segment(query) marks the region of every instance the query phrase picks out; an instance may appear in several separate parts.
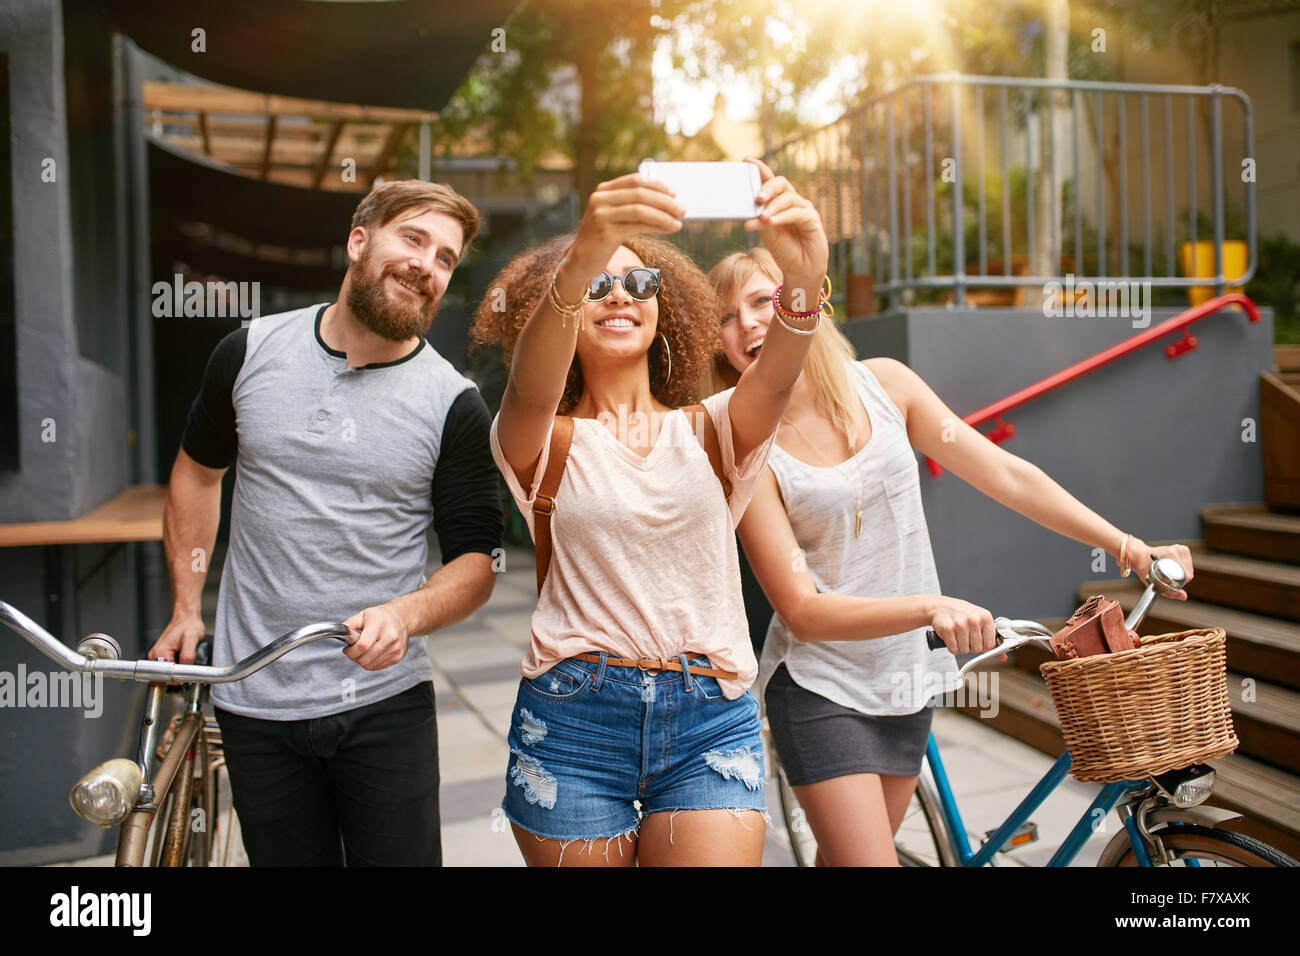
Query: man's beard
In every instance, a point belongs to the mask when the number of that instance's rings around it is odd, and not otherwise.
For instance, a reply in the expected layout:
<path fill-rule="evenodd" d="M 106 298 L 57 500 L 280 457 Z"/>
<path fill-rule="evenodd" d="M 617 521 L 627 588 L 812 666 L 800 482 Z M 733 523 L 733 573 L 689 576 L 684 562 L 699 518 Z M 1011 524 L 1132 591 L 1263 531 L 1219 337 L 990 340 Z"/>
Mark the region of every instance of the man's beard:
<path fill-rule="evenodd" d="M 401 342 L 427 333 L 440 303 L 433 298 L 432 282 L 389 265 L 372 274 L 370 268 L 370 257 L 367 249 L 356 264 L 347 299 L 347 307 L 363 325 L 386 340 Z M 386 278 L 391 275 L 412 286 L 420 288 L 427 294 L 422 301 L 406 303 L 395 299 L 386 286 Z"/>

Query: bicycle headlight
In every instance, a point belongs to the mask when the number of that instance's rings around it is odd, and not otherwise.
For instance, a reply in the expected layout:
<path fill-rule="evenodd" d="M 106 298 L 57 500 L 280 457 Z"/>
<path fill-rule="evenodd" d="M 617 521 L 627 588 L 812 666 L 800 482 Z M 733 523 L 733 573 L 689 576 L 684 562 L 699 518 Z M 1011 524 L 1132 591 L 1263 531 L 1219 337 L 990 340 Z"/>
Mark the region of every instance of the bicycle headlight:
<path fill-rule="evenodd" d="M 1164 793 L 1172 803 L 1181 808 L 1191 807 L 1203 803 L 1212 793 L 1216 777 L 1215 772 L 1209 765 L 1198 764 L 1152 777 L 1160 791 Z"/>
<path fill-rule="evenodd" d="M 1177 806 L 1185 808 L 1197 805 L 1204 802 L 1212 793 L 1215 780 L 1215 773 L 1211 770 L 1208 774 L 1179 784 L 1171 796 Z"/>
<path fill-rule="evenodd" d="M 100 765 L 82 777 L 70 791 L 69 798 L 74 811 L 85 820 L 103 827 L 110 827 L 120 823 L 128 816 L 136 802 L 142 782 L 141 770 L 134 761 L 124 758 L 115 758 Z"/>

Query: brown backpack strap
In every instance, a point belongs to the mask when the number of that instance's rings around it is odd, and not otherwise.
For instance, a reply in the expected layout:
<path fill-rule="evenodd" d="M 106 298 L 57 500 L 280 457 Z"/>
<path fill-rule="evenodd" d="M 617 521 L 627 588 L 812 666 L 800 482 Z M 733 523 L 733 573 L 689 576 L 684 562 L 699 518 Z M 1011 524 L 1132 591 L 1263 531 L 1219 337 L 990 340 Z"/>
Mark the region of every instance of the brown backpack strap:
<path fill-rule="evenodd" d="M 540 594 L 549 566 L 552 548 L 550 529 L 550 520 L 555 510 L 555 497 L 568 459 L 573 433 L 573 419 L 568 416 L 556 416 L 551 436 L 547 468 L 533 503 L 537 587 Z"/>
<path fill-rule="evenodd" d="M 731 484 L 724 474 L 720 458 L 720 445 L 711 418 L 703 404 L 696 404 L 682 409 L 686 415 L 693 431 L 701 441 L 715 475 L 721 483 L 725 497 L 729 498 L 731 493 Z M 705 422 L 705 432 L 714 436 L 712 442 L 701 436 L 698 427 L 700 421 Z"/>

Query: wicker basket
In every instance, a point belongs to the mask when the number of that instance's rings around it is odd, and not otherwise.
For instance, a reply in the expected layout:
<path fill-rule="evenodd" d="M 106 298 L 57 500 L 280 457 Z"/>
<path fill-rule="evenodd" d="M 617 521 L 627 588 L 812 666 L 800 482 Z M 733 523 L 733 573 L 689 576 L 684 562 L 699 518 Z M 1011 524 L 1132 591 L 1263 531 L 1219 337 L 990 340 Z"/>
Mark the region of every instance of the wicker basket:
<path fill-rule="evenodd" d="M 1080 782 L 1110 782 L 1144 777 L 1230 754 L 1237 748 L 1226 684 L 1225 630 L 1216 627 L 1142 638 L 1142 648 L 1066 661 L 1050 661 L 1041 666 L 1059 718 L 1062 733 L 1072 759 L 1071 774 Z"/>

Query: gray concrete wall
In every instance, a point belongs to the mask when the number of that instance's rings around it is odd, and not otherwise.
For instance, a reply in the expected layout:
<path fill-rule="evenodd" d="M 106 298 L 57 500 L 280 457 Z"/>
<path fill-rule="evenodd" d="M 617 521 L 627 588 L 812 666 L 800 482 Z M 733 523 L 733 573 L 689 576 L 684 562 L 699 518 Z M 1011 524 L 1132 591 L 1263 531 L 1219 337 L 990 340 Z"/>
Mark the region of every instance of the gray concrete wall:
<path fill-rule="evenodd" d="M 1163 354 L 1169 336 L 1006 414 L 1018 431 L 1003 448 L 1040 466 L 1071 493 L 1120 528 L 1150 541 L 1199 539 L 1199 509 L 1209 503 L 1262 500 L 1260 445 L 1243 441 L 1243 419 L 1258 421 L 1258 372 L 1272 366 L 1272 315 L 1267 310 L 1257 325 L 1237 313 L 1222 313 L 1193 324 L 1201 347 L 1172 361 Z M 1040 311 L 916 309 L 851 322 L 844 328 L 862 356 L 889 355 L 911 366 L 958 416 L 964 416 L 1141 331 L 1124 318 L 1045 318 Z M 1047 530 L 987 498 L 950 473 L 932 477 L 922 462 L 921 485 L 943 593 L 975 602 L 1008 617 L 1063 617 L 1075 608 L 1074 591 L 1083 581 L 1118 577 L 1114 562 L 1108 556 L 1104 573 L 1093 574 L 1091 549 Z M 1150 318 L 1153 326 L 1177 313 L 1177 309 L 1156 309 Z"/>
<path fill-rule="evenodd" d="M 108 266 L 125 233 L 112 138 L 117 134 L 100 109 L 85 109 L 101 89 L 113 89 L 109 26 L 100 0 L 7 0 L 0 9 L 0 48 L 8 54 L 11 74 L 15 289 L 21 471 L 0 473 L 0 523 L 66 519 L 84 515 L 131 484 L 128 393 L 130 367 L 124 279 Z M 142 692 L 136 685 L 104 684 L 99 716 L 88 716 L 88 707 L 0 707 L 0 865 L 36 863 L 77 858 L 111 848 L 115 836 L 79 820 L 68 807 L 67 792 L 81 774 L 109 757 L 132 754 Z M 152 637 L 144 632 L 137 590 L 142 545 L 62 547 L 60 569 L 50 568 L 51 548 L 0 548 L 0 596 L 71 645 L 88 631 L 105 631 L 120 639 L 126 656 L 141 657 Z M 0 671 L 11 681 L 22 675 L 60 673 L 48 659 L 4 628 L 0 636 Z M 54 159 L 54 181 L 42 181 L 43 160 Z M 50 611 L 45 600 L 51 592 L 61 595 L 63 605 Z M 65 71 L 69 51 L 91 51 Z"/>
<path fill-rule="evenodd" d="M 110 249 L 121 240 L 120 224 L 98 202 L 95 208 L 73 205 L 72 170 L 94 182 L 80 184 L 77 194 L 113 196 L 116 180 L 111 162 L 75 163 L 79 150 L 103 157 L 102 138 L 112 135 L 101 119 L 83 118 L 69 129 L 64 71 L 64 23 L 59 5 L 48 0 L 9 0 L 0 11 L 0 40 L 10 57 L 12 100 L 16 328 L 19 395 L 20 472 L 0 472 L 0 523 L 66 519 L 82 515 L 120 492 L 130 481 L 126 396 L 122 374 L 83 356 L 78 328 L 95 331 L 95 355 L 125 355 L 126 331 L 122 288 L 98 284 L 94 269 L 75 270 L 73 233 L 80 229 L 82 246 Z M 80 14 L 69 22 L 74 30 L 94 30 L 98 41 L 108 43 L 107 22 Z M 54 160 L 54 182 L 41 180 L 44 160 Z M 86 83 L 112 84 L 111 74 L 94 79 L 81 74 Z M 81 317 L 74 321 L 74 303 Z"/>
<path fill-rule="evenodd" d="M 72 517 L 74 503 L 71 441 L 57 442 L 58 424 L 71 427 L 74 407 L 73 357 L 76 353 L 71 304 L 70 224 L 67 181 L 41 182 L 42 162 L 52 157 L 56 174 L 68 169 L 62 64 L 63 37 L 59 8 L 41 0 L 17 0 L 0 8 L 0 41 L 8 52 L 11 72 L 12 178 L 14 221 L 15 298 L 19 396 L 20 473 L 0 472 L 0 523 Z M 42 442 L 43 419 L 54 419 L 56 442 Z"/>

